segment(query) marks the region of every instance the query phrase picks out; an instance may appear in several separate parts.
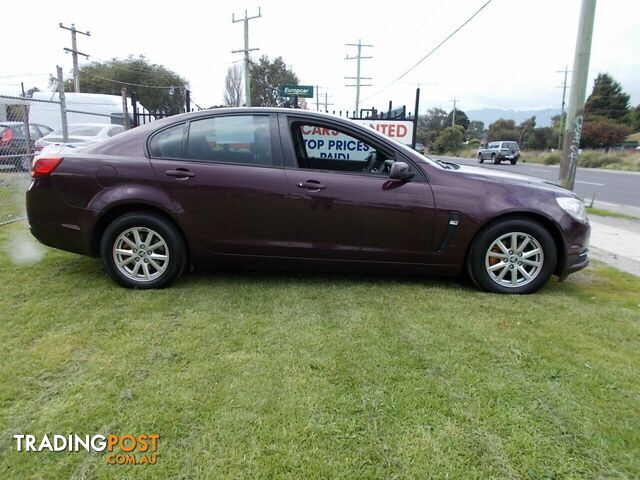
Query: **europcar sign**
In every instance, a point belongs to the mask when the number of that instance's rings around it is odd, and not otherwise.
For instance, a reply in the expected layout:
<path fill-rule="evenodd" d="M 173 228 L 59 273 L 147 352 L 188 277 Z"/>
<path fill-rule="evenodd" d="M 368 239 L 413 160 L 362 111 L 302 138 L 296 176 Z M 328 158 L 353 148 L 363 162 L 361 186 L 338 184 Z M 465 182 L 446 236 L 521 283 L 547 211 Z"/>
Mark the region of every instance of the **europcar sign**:
<path fill-rule="evenodd" d="M 287 97 L 291 97 L 296 96 L 306 98 L 313 98 L 314 94 L 313 86 L 291 85 L 281 85 L 278 89 L 280 96 Z"/>

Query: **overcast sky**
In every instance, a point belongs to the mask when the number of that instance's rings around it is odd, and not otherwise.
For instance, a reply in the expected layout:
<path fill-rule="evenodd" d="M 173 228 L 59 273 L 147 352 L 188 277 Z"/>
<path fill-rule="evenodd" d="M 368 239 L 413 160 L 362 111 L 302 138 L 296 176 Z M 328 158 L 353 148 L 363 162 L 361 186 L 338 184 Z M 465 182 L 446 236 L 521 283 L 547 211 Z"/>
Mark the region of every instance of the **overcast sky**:
<path fill-rule="evenodd" d="M 572 64 L 581 0 L 493 0 L 472 22 L 402 80 L 386 87 L 474 13 L 487 0 L 409 0 L 276 1 L 270 0 L 153 2 L 112 0 L 106 4 L 86 1 L 62 0 L 55 5 L 38 0 L 29 4 L 28 14 L 20 15 L 6 9 L 3 24 L 3 59 L 0 65 L 0 92 L 18 91 L 22 80 L 27 88 L 35 86 L 46 90 L 48 77 L 59 63 L 70 73 L 72 58 L 61 50 L 70 46 L 70 33 L 57 27 L 59 22 L 76 24 L 77 29 L 91 30 L 91 37 L 78 36 L 78 49 L 91 55 L 88 61 L 143 54 L 156 63 L 163 64 L 189 80 L 194 101 L 203 107 L 222 103 L 225 70 L 242 56 L 230 52 L 243 47 L 242 23 L 231 23 L 231 15 L 256 14 L 258 5 L 262 6 L 262 18 L 250 21 L 250 47 L 261 49 L 253 55 L 281 56 L 293 68 L 302 84 L 319 85 L 322 101 L 326 90 L 332 109 L 354 109 L 355 89 L 346 87 L 343 77 L 355 75 L 356 61 L 343 59 L 356 50 L 343 44 L 361 42 L 375 45 L 362 52 L 374 58 L 362 61 L 362 75 L 372 77 L 373 87 L 362 88 L 362 107 L 386 108 L 389 100 L 412 109 L 416 85 L 422 85 L 421 112 L 436 105 L 450 111 L 455 96 L 462 110 L 482 108 L 529 109 L 560 107 L 562 74 L 556 72 Z M 640 103 L 640 6 L 638 0 L 600 0 L 597 7 L 590 69 L 589 92 L 593 77 L 599 72 L 611 73 L 631 96 L 633 105 Z"/>

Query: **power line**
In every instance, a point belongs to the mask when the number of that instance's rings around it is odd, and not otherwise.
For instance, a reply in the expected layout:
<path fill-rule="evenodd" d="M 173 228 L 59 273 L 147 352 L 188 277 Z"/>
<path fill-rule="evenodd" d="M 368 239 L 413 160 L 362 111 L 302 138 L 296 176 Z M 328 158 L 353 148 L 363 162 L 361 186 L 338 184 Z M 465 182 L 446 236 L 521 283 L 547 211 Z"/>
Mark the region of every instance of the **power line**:
<path fill-rule="evenodd" d="M 492 2 L 492 0 L 488 0 L 477 10 L 462 24 L 451 33 L 443 40 L 432 49 L 417 62 L 411 67 L 397 78 L 384 87 L 373 95 L 367 98 L 366 100 L 374 97 L 394 84 L 403 78 L 414 69 L 433 54 L 450 39 L 463 28 L 472 20 L 484 9 Z"/>
<path fill-rule="evenodd" d="M 115 80 L 100 76 L 92 74 L 85 73 L 87 76 L 98 79 L 122 85 L 132 86 L 146 88 L 169 89 L 176 89 L 187 88 L 183 85 L 179 86 L 174 85 L 168 86 L 151 85 L 132 83 Z"/>

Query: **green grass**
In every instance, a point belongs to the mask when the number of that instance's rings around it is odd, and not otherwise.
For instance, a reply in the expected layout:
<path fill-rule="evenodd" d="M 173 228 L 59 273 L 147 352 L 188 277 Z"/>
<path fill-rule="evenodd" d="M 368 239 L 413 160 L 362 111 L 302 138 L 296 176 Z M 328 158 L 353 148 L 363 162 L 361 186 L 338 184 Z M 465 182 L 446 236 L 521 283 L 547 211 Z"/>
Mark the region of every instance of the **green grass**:
<path fill-rule="evenodd" d="M 0 338 L 0 478 L 100 478 L 363 478 L 639 478 L 640 470 L 640 279 L 598 265 L 561 283 L 554 280 L 535 296 L 504 296 L 482 293 L 459 281 L 385 276 L 204 272 L 187 275 L 172 288 L 161 291 L 133 291 L 117 288 L 104 274 L 98 260 L 46 249 L 39 263 L 15 265 L 7 254 L 19 247 L 36 257 L 23 222 L 0 228 L 0 287 L 2 323 Z M 151 466 L 106 466 L 104 454 L 15 452 L 14 433 L 101 433 L 160 433 L 158 465 Z"/>
<path fill-rule="evenodd" d="M 611 151 L 607 153 L 597 150 L 585 150 L 579 155 L 578 162 L 578 167 L 587 168 L 603 168 L 612 170 L 635 171 L 640 171 L 640 153 L 633 151 Z M 521 152 L 521 162 L 538 163 L 548 165 L 556 165 L 561 163 L 561 152 L 528 151 L 526 150 Z"/>
<path fill-rule="evenodd" d="M 638 220 L 637 217 L 612 211 L 611 210 L 603 209 L 592 207 L 587 207 L 587 211 L 589 215 L 593 215 L 605 217 L 609 217 L 622 219 L 629 220 Z"/>

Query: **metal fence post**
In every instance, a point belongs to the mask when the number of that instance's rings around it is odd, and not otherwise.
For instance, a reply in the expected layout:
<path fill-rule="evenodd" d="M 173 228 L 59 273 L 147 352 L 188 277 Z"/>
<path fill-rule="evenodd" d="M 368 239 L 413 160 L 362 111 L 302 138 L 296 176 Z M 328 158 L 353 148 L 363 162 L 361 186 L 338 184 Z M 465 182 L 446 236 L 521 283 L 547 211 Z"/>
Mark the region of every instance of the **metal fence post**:
<path fill-rule="evenodd" d="M 67 114 L 63 75 L 62 68 L 59 66 L 57 66 L 57 73 L 58 89 L 60 105 L 61 117 L 62 130 L 63 136 L 63 142 L 68 142 L 68 131 Z"/>

